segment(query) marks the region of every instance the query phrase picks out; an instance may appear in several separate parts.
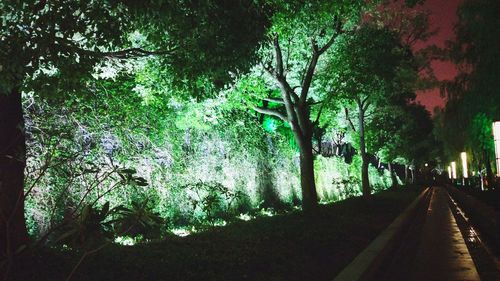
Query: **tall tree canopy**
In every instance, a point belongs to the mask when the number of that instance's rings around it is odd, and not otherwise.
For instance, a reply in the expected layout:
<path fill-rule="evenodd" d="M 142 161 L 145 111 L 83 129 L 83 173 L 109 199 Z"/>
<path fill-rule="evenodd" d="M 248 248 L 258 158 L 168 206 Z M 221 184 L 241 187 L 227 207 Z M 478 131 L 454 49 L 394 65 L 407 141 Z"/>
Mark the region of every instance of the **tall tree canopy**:
<path fill-rule="evenodd" d="M 1 212 L 0 229 L 0 253 L 10 253 L 28 241 L 23 212 L 23 190 L 25 159 L 25 147 L 21 92 L 35 89 L 37 93 L 59 98 L 69 93 L 85 93 L 84 88 L 90 85 L 96 64 L 111 60 L 122 60 L 141 57 L 161 56 L 160 65 L 178 75 L 180 82 L 187 77 L 201 77 L 219 85 L 227 81 L 229 71 L 237 71 L 249 66 L 268 23 L 266 11 L 252 1 L 194 1 L 190 2 L 166 1 L 114 1 L 97 0 L 84 2 L 66 1 L 1 1 L 0 6 L 1 21 L 0 32 L 0 180 L 2 186 L 0 193 Z"/>
<path fill-rule="evenodd" d="M 347 105 L 353 103 L 357 118 L 356 124 L 350 119 L 349 106 L 343 107 L 352 129 L 359 135 L 359 149 L 363 160 L 362 173 L 363 196 L 369 197 L 371 193 L 368 175 L 368 167 L 369 161 L 366 146 L 366 124 L 371 119 L 371 115 L 383 108 L 397 103 L 404 104 L 406 100 L 412 97 L 413 89 L 417 74 L 412 56 L 408 49 L 400 44 L 400 39 L 392 32 L 369 25 L 365 25 L 359 29 L 343 37 L 339 44 L 335 46 L 334 52 L 328 62 L 329 77 L 333 94 L 338 96 Z"/>

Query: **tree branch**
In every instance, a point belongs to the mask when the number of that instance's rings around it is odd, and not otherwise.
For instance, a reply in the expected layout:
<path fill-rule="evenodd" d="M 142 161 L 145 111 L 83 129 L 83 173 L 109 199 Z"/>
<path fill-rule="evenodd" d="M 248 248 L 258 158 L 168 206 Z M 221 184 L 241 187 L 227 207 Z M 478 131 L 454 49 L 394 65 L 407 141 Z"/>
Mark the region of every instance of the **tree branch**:
<path fill-rule="evenodd" d="M 333 96 L 334 95 L 330 93 L 325 100 L 316 103 L 316 104 L 320 103 L 321 105 L 319 110 L 318 111 L 315 121 L 314 120 L 313 125 L 317 125 L 319 122 L 320 117 L 325 106 L 327 104 L 330 102 Z"/>
<path fill-rule="evenodd" d="M 315 52 L 313 46 L 313 54 L 307 68 L 306 74 L 303 81 L 300 96 L 299 102 L 303 104 L 305 103 L 309 90 L 317 63 L 318 62 L 319 54 L 316 50 Z"/>
<path fill-rule="evenodd" d="M 344 108 L 346 119 L 348 122 L 351 128 L 355 133 L 356 131 L 356 129 L 352 121 L 349 116 L 349 113 L 347 108 Z"/>
<path fill-rule="evenodd" d="M 344 33 L 344 31 L 342 28 L 342 24 L 340 20 L 337 17 L 334 19 L 335 23 L 335 32 L 331 37 L 327 43 L 321 48 L 318 51 L 320 55 L 324 53 L 326 51 L 332 46 L 336 39 L 340 34 Z"/>
<path fill-rule="evenodd" d="M 276 35 L 273 40 L 274 44 L 275 51 L 276 57 L 276 67 L 275 72 L 276 70 L 276 76 L 283 76 L 284 72 L 283 65 L 283 61 L 281 47 L 280 47 L 278 35 Z"/>
<path fill-rule="evenodd" d="M 318 62 L 319 57 L 332 46 L 338 36 L 343 32 L 341 22 L 337 17 L 335 20 L 335 32 L 324 46 L 319 48 L 315 39 L 311 39 L 311 43 L 313 51 L 312 55 L 311 60 L 308 65 L 306 73 L 303 79 L 301 92 L 300 97 L 300 103 L 304 104 L 307 98 L 307 96 L 312 80 L 316 66 Z"/>
<path fill-rule="evenodd" d="M 79 48 L 79 51 L 85 53 L 83 54 L 89 55 L 95 57 L 106 58 L 121 59 L 125 59 L 143 57 L 151 56 L 156 55 L 171 55 L 176 48 L 165 50 L 148 51 L 140 48 L 131 48 L 117 51 L 105 52 L 85 50 Z"/>
<path fill-rule="evenodd" d="M 286 103 L 282 100 L 284 99 L 276 98 L 264 98 L 261 100 L 267 101 L 273 103 L 284 104 Z"/>
<path fill-rule="evenodd" d="M 286 122 L 289 122 L 285 115 L 276 110 L 265 108 L 257 107 L 253 107 L 253 111 L 254 110 L 259 113 L 263 114 L 277 117 Z"/>
<path fill-rule="evenodd" d="M 97 51 L 84 49 L 78 46 L 72 41 L 65 38 L 57 38 L 56 40 L 63 48 L 67 48 L 77 53 L 82 55 L 87 56 L 98 58 L 126 59 L 133 58 L 144 57 L 156 55 L 169 55 L 173 53 L 178 47 L 173 47 L 168 49 L 162 50 L 157 50 L 151 51 L 145 50 L 141 48 L 132 48 L 124 49 L 116 51 Z"/>

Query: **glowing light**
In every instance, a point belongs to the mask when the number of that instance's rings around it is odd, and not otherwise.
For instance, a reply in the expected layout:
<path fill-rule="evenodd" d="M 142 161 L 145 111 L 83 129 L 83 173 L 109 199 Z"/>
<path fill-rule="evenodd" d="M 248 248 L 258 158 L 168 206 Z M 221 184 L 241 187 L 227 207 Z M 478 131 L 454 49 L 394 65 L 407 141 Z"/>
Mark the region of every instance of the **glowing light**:
<path fill-rule="evenodd" d="M 276 132 L 278 125 L 274 119 L 270 118 L 266 118 L 263 123 L 264 129 L 269 132 L 273 133 Z"/>
<path fill-rule="evenodd" d="M 452 176 L 453 179 L 457 179 L 456 167 L 456 163 L 454 160 L 452 163 L 451 161 Z"/>
<path fill-rule="evenodd" d="M 500 177 L 500 121 L 497 121 L 493 123 L 493 131 L 495 147 L 496 157 L 496 164 L 497 176 Z"/>
<path fill-rule="evenodd" d="M 263 216 L 271 217 L 276 215 L 275 211 L 273 209 L 269 208 L 267 209 L 262 209 L 260 210 L 260 214 Z"/>
<path fill-rule="evenodd" d="M 172 229 L 172 233 L 177 236 L 184 237 L 188 236 L 192 233 L 189 230 L 181 228 L 177 228 L 179 229 Z"/>
<path fill-rule="evenodd" d="M 448 173 L 449 179 L 452 179 L 452 173 L 451 166 L 448 166 Z"/>
<path fill-rule="evenodd" d="M 428 167 L 428 163 L 425 163 L 425 167 Z"/>
<path fill-rule="evenodd" d="M 137 242 L 134 238 L 126 236 L 119 236 L 115 238 L 114 242 L 121 245 L 128 246 L 132 246 L 136 244 Z"/>
<path fill-rule="evenodd" d="M 466 152 L 463 152 L 460 154 L 462 163 L 463 176 L 464 178 L 468 178 L 468 173 L 467 160 L 467 156 Z"/>
<path fill-rule="evenodd" d="M 254 217 L 248 214 L 245 214 L 241 213 L 238 217 L 239 219 L 244 221 L 248 221 L 254 218 Z"/>
<path fill-rule="evenodd" d="M 214 226 L 218 226 L 220 227 L 225 226 L 227 225 L 227 221 L 223 220 L 218 220 L 214 222 Z"/>

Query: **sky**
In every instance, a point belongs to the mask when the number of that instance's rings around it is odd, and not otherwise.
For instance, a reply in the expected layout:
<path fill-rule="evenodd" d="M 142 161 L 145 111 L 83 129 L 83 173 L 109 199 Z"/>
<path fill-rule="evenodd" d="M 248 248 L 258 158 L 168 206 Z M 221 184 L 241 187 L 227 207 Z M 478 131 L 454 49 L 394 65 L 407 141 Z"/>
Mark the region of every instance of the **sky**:
<path fill-rule="evenodd" d="M 446 41 L 454 38 L 454 34 L 453 27 L 457 20 L 457 16 L 456 13 L 460 0 L 426 0 L 424 7 L 428 9 L 431 14 L 430 18 L 431 30 L 436 28 L 439 30 L 437 34 L 430 38 L 427 42 L 417 45 L 417 48 L 433 44 L 437 45 L 439 47 L 444 47 Z M 439 88 L 427 91 L 422 91 L 417 93 L 417 101 L 426 106 L 427 108 L 431 113 L 436 106 L 443 107 L 446 101 L 440 97 Z M 436 77 L 440 80 L 452 79 L 456 74 L 456 70 L 453 64 L 449 62 L 443 62 L 435 61 L 432 64 Z"/>

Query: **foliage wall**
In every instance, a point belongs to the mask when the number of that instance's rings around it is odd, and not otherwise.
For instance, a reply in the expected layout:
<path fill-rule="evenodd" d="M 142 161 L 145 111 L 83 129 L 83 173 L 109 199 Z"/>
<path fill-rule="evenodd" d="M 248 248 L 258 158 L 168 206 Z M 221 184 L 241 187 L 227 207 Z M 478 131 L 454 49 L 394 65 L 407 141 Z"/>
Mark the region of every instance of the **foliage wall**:
<path fill-rule="evenodd" d="M 103 83 L 95 92 L 84 98 L 80 96 L 71 97 L 64 101 L 53 101 L 40 98 L 31 92 L 24 95 L 25 120 L 28 135 L 27 200 L 26 214 L 30 231 L 34 236 L 41 236 L 89 205 L 103 206 L 106 202 L 110 202 L 110 208 L 143 204 L 164 220 L 163 231 L 180 227 L 216 224 L 243 214 L 251 214 L 263 209 L 287 210 L 300 205 L 300 184 L 297 149 L 287 134 L 281 134 L 268 128 L 269 121 L 254 113 L 224 107 L 219 99 L 210 99 L 200 102 L 192 100 L 172 100 L 166 105 L 145 102 L 136 90 L 107 93 L 114 90 Z M 315 163 L 320 200 L 326 202 L 336 201 L 360 194 L 359 180 L 360 159 L 356 156 L 352 164 L 348 166 L 341 157 L 326 158 L 318 156 Z M 376 188 L 390 187 L 390 177 L 371 167 L 370 175 Z"/>

